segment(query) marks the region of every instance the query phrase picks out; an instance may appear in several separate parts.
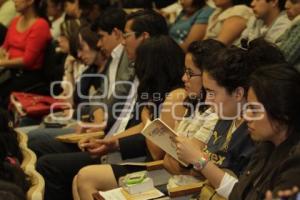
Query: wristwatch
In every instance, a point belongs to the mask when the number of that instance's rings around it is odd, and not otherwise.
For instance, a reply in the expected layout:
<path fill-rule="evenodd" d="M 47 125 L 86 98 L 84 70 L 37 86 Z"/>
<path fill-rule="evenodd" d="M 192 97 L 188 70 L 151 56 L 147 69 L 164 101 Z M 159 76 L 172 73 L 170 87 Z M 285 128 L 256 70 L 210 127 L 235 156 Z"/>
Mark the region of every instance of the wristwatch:
<path fill-rule="evenodd" d="M 193 163 L 193 168 L 198 171 L 202 170 L 207 164 L 209 160 L 206 156 L 202 155 L 204 156 L 201 156 L 201 157 L 197 159 L 197 161 Z"/>

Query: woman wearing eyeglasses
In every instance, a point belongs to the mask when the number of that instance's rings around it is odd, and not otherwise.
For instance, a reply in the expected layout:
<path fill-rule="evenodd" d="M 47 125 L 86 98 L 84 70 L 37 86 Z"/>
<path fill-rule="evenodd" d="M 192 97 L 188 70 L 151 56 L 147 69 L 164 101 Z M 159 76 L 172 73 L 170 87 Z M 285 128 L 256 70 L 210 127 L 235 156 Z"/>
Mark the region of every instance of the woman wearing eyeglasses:
<path fill-rule="evenodd" d="M 215 126 L 218 120 L 217 114 L 213 112 L 213 110 L 204 104 L 205 96 L 206 96 L 203 87 L 202 79 L 203 65 L 208 64 L 212 54 L 226 47 L 221 42 L 212 39 L 201 41 L 192 43 L 187 50 L 187 53 L 185 57 L 185 72 L 182 78 L 188 96 L 186 100 L 185 100 L 187 111 L 185 118 L 180 122 L 175 131 L 181 136 L 189 138 L 195 145 L 200 146 L 201 149 L 204 148 L 210 138 L 212 130 Z M 190 169 L 185 169 L 175 160 L 171 156 L 167 154 L 164 159 L 164 164 L 168 171 L 174 174 L 189 174 Z M 178 175 L 172 177 L 169 182 L 169 187 L 173 187 L 191 181 L 198 181 L 193 176 Z"/>

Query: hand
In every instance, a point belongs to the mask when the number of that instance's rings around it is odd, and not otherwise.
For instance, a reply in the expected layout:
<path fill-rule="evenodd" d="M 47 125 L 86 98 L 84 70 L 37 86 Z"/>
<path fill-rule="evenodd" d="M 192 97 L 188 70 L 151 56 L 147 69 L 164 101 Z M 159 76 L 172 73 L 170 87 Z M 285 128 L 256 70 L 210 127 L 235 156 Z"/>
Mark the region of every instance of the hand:
<path fill-rule="evenodd" d="M 180 165 L 180 163 L 171 156 L 168 154 L 166 154 L 163 161 L 164 168 L 172 174 L 184 175 L 182 174 L 190 175 L 190 170 L 182 168 Z"/>
<path fill-rule="evenodd" d="M 102 127 L 97 126 L 95 123 L 79 123 L 81 124 L 77 124 L 76 128 L 74 129 L 76 129 L 76 133 L 83 134 L 85 133 L 96 132 L 104 130 L 100 128 Z"/>
<path fill-rule="evenodd" d="M 9 56 L 6 50 L 2 48 L 0 48 L 0 60 L 5 60 L 9 59 Z"/>
<path fill-rule="evenodd" d="M 284 190 L 278 191 L 278 192 L 277 196 L 280 198 L 285 198 L 290 197 L 294 195 L 299 192 L 299 191 L 298 187 L 293 187 L 292 189 L 288 190 Z M 273 196 L 271 191 L 269 191 L 271 190 L 267 191 L 265 196 L 266 196 L 265 200 L 274 200 Z"/>
<path fill-rule="evenodd" d="M 177 154 L 179 159 L 186 163 L 194 164 L 204 153 L 203 152 L 200 148 L 200 147 L 195 144 L 192 140 L 185 137 L 178 137 L 174 139 L 176 140 L 175 141 L 177 149 Z"/>
<path fill-rule="evenodd" d="M 93 156 L 101 156 L 114 151 L 118 149 L 119 148 L 119 144 L 117 139 L 113 139 L 111 138 L 109 139 L 90 139 L 86 141 L 79 142 L 80 149 L 84 149 L 88 152 Z"/>

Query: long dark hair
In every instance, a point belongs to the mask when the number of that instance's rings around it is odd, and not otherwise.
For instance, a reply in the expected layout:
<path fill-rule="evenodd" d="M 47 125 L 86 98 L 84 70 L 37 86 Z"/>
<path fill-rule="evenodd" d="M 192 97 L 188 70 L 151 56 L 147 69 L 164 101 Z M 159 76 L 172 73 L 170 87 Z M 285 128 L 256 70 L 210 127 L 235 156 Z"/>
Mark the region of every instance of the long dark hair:
<path fill-rule="evenodd" d="M 47 1 L 45 0 L 34 0 L 33 5 L 34 10 L 38 17 L 40 17 L 44 19 L 50 24 L 50 20 L 49 22 L 48 17 L 46 13 L 48 12 L 46 12 L 47 6 Z"/>
<path fill-rule="evenodd" d="M 140 102 L 154 102 L 157 106 L 161 104 L 165 99 L 166 94 L 175 88 L 182 87 L 183 83 L 182 84 L 181 78 L 183 74 L 184 68 L 184 54 L 182 50 L 175 41 L 168 36 L 160 35 L 162 36 L 154 37 L 148 39 L 138 47 L 137 52 L 136 51 L 137 56 L 135 64 L 136 74 L 138 78 L 140 83 L 138 89 L 138 97 Z M 160 98 L 153 98 L 153 94 L 157 94 Z M 148 97 L 142 95 L 146 92 Z"/>
<path fill-rule="evenodd" d="M 196 41 L 190 44 L 187 50 L 187 53 L 189 53 L 192 55 L 192 59 L 197 68 L 203 72 L 203 66 L 205 65 L 209 65 L 212 60 L 212 55 L 222 49 L 226 47 L 223 43 L 213 39 L 209 39 L 201 41 Z M 200 99 L 188 97 L 185 100 L 185 102 L 188 102 L 195 106 L 200 102 L 204 102 L 206 97 L 206 93 L 204 89 L 202 87 L 201 92 Z M 201 112 L 202 112 L 207 109 L 207 106 L 200 106 L 199 108 Z M 187 114 L 191 114 L 193 113 L 189 113 Z"/>
<path fill-rule="evenodd" d="M 251 76 L 250 85 L 257 97 L 258 101 L 263 104 L 268 115 L 271 120 L 287 126 L 289 134 L 298 134 L 300 139 L 299 133 L 300 129 L 300 109 L 299 105 L 300 99 L 300 75 L 293 67 L 286 64 L 276 64 L 278 65 L 273 65 L 261 67 L 254 72 Z"/>
<path fill-rule="evenodd" d="M 79 41 L 78 37 L 80 28 L 85 22 L 81 20 L 77 19 L 68 19 L 63 22 L 60 27 L 61 31 L 61 35 L 67 38 L 68 40 L 70 51 L 69 53 L 75 58 L 77 58 L 77 50 L 79 45 Z"/>
<path fill-rule="evenodd" d="M 0 158 L 2 161 L 6 157 L 8 156 L 15 157 L 21 162 L 23 158 L 19 146 L 18 147 L 17 134 L 13 128 L 13 123 L 9 114 L 5 110 L 1 109 L 0 110 Z"/>

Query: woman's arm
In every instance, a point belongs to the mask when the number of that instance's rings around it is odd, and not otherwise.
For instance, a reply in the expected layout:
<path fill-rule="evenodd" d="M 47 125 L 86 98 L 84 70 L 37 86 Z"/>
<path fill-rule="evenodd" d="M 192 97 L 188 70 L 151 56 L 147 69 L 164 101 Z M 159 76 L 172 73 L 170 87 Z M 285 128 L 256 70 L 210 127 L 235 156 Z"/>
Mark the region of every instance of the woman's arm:
<path fill-rule="evenodd" d="M 207 157 L 204 152 L 189 139 L 187 138 L 181 137 L 177 137 L 176 140 L 178 158 L 187 163 L 194 164 L 198 162 L 201 158 L 205 158 L 206 161 Z M 214 188 L 218 188 L 225 174 L 226 173 L 212 162 L 208 161 L 204 164 L 203 168 L 196 170 L 202 173 L 212 185 Z"/>
<path fill-rule="evenodd" d="M 189 33 L 185 40 L 180 45 L 182 49 L 186 52 L 188 48 L 188 47 L 191 43 L 195 41 L 199 41 L 203 39 L 205 35 L 207 26 L 207 24 L 194 24 L 191 28 Z"/>
<path fill-rule="evenodd" d="M 222 42 L 227 45 L 231 45 L 235 40 L 239 38 L 242 32 L 246 27 L 247 23 L 247 20 L 241 17 L 237 16 L 234 16 L 229 18 L 224 21 L 220 32 L 217 38 L 216 39 Z"/>
<path fill-rule="evenodd" d="M 25 65 L 23 59 L 24 58 L 15 58 L 13 59 L 4 59 L 0 60 L 0 67 L 11 68 L 21 68 Z"/>

